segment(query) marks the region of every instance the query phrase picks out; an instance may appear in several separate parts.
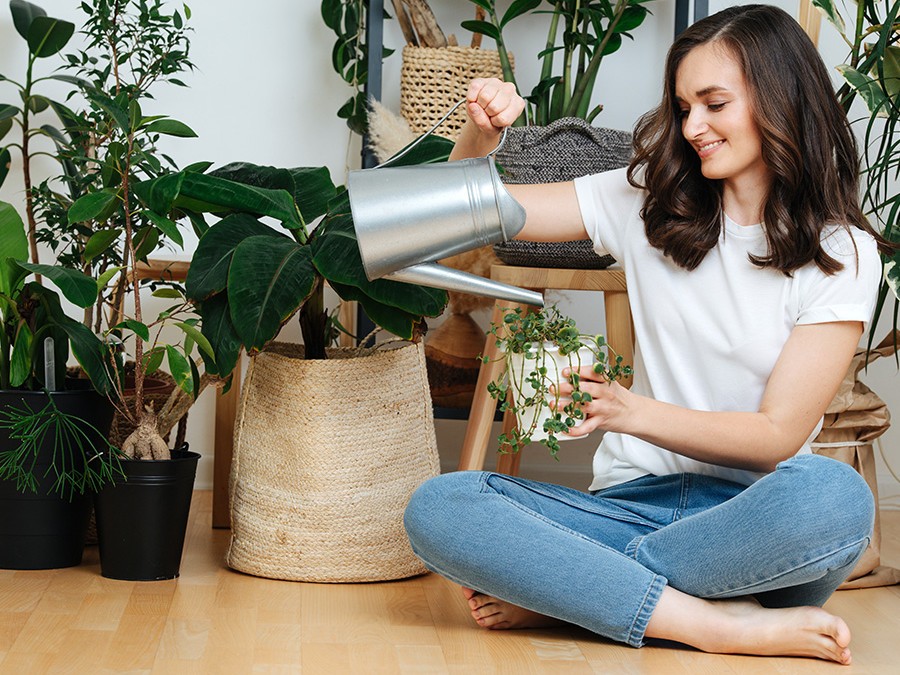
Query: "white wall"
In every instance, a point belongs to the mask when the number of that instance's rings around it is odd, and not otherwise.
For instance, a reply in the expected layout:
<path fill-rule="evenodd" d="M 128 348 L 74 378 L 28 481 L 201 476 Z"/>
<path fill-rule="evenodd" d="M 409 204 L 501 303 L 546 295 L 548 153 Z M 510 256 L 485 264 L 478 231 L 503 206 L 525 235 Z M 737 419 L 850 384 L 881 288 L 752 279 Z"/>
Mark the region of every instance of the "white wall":
<path fill-rule="evenodd" d="M 333 38 L 321 20 L 318 1 L 270 0 L 254 4 L 241 0 L 194 0 L 189 3 L 193 14 L 192 57 L 198 69 L 182 78 L 191 86 L 158 91 L 156 106 L 147 105 L 145 112 L 171 115 L 196 129 L 199 139 L 170 139 L 164 147 L 180 165 L 202 160 L 222 163 L 241 160 L 281 166 L 327 165 L 335 182 L 343 182 L 347 167 L 358 166 L 358 147 L 334 112 L 351 93 L 332 70 L 330 60 Z M 663 60 L 673 35 L 674 1 L 658 0 L 647 5 L 654 12 L 636 32 L 634 40 L 604 62 L 594 99 L 605 107 L 596 124 L 629 130 L 638 116 L 658 102 Z M 523 473 L 582 487 L 588 483 L 593 442 L 578 441 L 565 444 L 559 464 L 549 459 L 542 448 L 532 449 L 523 462 Z M 509 27 L 508 42 L 517 59 L 517 76 L 522 87 L 529 90 L 537 80 L 536 53 L 546 38 L 543 17 L 523 17 Z M 206 459 L 201 463 L 198 487 L 209 487 L 212 473 L 212 394 L 205 394 L 191 412 L 188 438 Z M 595 293 L 551 294 L 587 332 L 602 331 L 603 305 Z M 14 77 L 21 72 L 25 56 L 24 44 L 14 32 L 7 8 L 0 8 L 0 72 Z M 399 110 L 400 33 L 395 21 L 385 25 L 385 44 L 398 50 L 385 61 L 383 101 L 393 110 Z M 430 0 L 438 20 L 446 33 L 455 33 L 461 44 L 467 44 L 471 36 L 459 27 L 459 22 L 474 17 L 474 6 L 467 0 Z M 865 379 L 893 408 L 900 409 L 900 382 L 895 364 L 886 360 L 872 365 Z M 438 419 L 436 424 L 443 463 L 449 468 L 455 466 L 465 422 Z M 845 48 L 829 25 L 823 23 L 820 47 L 827 65 L 842 62 Z M 46 0 L 43 5 L 51 15 L 80 21 L 76 0 Z M 14 157 L 14 171 L 0 192 L 0 199 L 21 203 L 21 180 Z M 885 452 L 893 465 L 900 468 L 900 429 L 891 429 L 884 437 Z M 883 496 L 896 498 L 900 487 L 883 465 L 880 472 Z M 796 15 L 797 0 L 780 0 L 773 3 Z M 0 101 L 14 102 L 9 88 L 0 83 Z M 712 0 L 711 12 L 736 3 Z M 291 325 L 285 335 L 295 339 L 297 332 Z M 188 258 L 190 253 L 174 252 L 172 257 Z M 484 322 L 487 314 L 480 311 L 476 316 Z"/>

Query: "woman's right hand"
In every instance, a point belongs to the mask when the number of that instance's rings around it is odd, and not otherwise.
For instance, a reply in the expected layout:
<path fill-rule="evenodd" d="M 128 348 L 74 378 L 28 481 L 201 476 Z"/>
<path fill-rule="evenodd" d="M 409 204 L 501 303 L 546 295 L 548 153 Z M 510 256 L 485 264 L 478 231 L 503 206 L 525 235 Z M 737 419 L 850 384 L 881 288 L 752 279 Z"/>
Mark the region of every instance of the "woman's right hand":
<path fill-rule="evenodd" d="M 517 92 L 514 84 L 502 81 L 495 78 L 477 78 L 470 83 L 466 98 L 467 102 L 467 110 L 469 118 L 479 131 L 489 136 L 495 136 L 501 132 L 503 128 L 510 126 L 521 114 L 525 107 L 525 101 Z"/>

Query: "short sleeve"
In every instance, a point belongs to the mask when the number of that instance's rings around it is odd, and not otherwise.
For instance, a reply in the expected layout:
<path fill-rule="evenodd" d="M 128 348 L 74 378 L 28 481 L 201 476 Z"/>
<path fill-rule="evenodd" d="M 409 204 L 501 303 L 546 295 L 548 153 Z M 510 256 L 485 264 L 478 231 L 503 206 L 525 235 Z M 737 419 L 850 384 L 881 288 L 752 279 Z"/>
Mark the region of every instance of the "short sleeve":
<path fill-rule="evenodd" d="M 601 255 L 610 254 L 618 260 L 622 259 L 626 228 L 631 221 L 639 215 L 646 192 L 628 183 L 626 167 L 574 179 L 574 183 L 579 206 L 586 231 L 593 243 L 594 251 Z"/>
<path fill-rule="evenodd" d="M 875 240 L 868 234 L 857 229 L 832 228 L 821 240 L 824 251 L 843 265 L 843 269 L 832 275 L 825 274 L 813 263 L 797 273 L 801 278 L 801 294 L 797 324 L 811 324 L 841 321 L 861 321 L 867 327 L 873 313 L 882 272 L 881 260 Z"/>

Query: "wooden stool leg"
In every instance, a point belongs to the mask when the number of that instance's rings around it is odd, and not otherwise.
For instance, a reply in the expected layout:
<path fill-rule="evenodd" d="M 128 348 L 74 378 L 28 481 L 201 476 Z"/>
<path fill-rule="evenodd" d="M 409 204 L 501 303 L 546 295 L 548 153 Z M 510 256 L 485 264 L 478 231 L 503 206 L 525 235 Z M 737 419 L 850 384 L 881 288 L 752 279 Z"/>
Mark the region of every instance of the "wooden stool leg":
<path fill-rule="evenodd" d="M 229 485 L 234 443 L 234 429 L 241 388 L 240 376 L 242 360 L 239 356 L 234 372 L 233 384 L 227 393 L 216 392 L 216 406 L 214 431 L 215 445 L 213 487 L 212 527 L 228 529 L 231 525 L 230 512 Z"/>
<path fill-rule="evenodd" d="M 609 344 L 616 353 L 622 357 L 625 365 L 633 365 L 633 340 L 630 309 L 626 292 L 605 291 L 604 295 L 606 326 L 606 337 Z M 630 387 L 632 378 L 628 377 L 621 380 L 623 386 Z"/>
<path fill-rule="evenodd" d="M 521 459 L 521 454 L 524 450 L 524 448 L 517 452 L 499 453 L 497 459 L 497 472 L 513 476 L 518 475 Z M 507 433 L 517 426 L 517 422 L 515 414 L 511 411 L 505 411 L 503 419 L 503 434 Z"/>
<path fill-rule="evenodd" d="M 487 363 L 483 363 L 480 367 L 457 470 L 479 470 L 483 468 L 496 407 L 496 402 L 487 391 L 487 385 L 499 377 L 503 371 L 504 364 L 499 358 L 499 351 L 496 346 L 496 336 L 488 334 L 483 353 L 489 359 Z M 500 326 L 508 304 L 497 301 L 494 306 L 491 322 Z"/>

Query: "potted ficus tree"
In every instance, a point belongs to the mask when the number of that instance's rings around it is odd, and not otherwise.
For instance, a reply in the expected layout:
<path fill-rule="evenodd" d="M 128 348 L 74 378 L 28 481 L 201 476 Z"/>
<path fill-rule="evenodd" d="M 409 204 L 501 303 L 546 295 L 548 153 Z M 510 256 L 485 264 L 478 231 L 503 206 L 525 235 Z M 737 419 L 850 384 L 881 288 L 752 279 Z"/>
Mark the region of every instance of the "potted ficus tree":
<path fill-rule="evenodd" d="M 513 412 L 517 419 L 516 427 L 499 437 L 500 452 L 516 452 L 532 442 L 539 442 L 548 448 L 555 459 L 560 448 L 559 442 L 573 437 L 584 418 L 582 405 L 592 400 L 591 394 L 581 389 L 580 368 L 587 366 L 610 382 L 632 375 L 632 366 L 623 363 L 623 358 L 612 350 L 602 335 L 588 335 L 580 333 L 573 319 L 562 315 L 554 306 L 538 310 L 528 310 L 518 307 L 507 312 L 501 324 L 492 324 L 488 332 L 497 338 L 496 345 L 506 366 L 500 379 L 488 384 L 488 391 L 492 397 L 501 401 L 500 410 Z M 574 389 L 570 397 L 562 398 L 554 386 L 564 381 L 571 383 Z M 572 372 L 567 377 L 562 374 L 568 367 Z"/>

